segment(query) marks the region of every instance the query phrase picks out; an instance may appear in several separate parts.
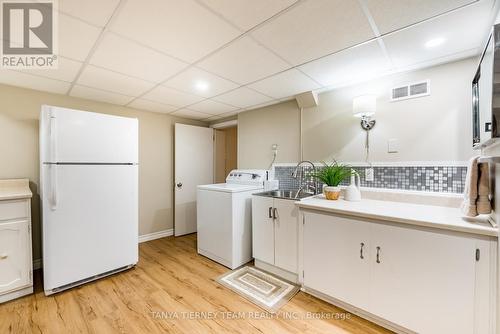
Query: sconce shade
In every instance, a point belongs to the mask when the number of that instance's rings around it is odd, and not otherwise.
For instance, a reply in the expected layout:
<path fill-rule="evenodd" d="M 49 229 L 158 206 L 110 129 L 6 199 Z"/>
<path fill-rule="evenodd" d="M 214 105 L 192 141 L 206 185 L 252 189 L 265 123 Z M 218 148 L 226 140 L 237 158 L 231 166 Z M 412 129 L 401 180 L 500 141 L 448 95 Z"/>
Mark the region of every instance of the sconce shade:
<path fill-rule="evenodd" d="M 376 111 L 376 96 L 374 95 L 362 95 L 364 96 L 359 96 L 353 99 L 353 115 L 357 117 L 370 116 L 374 115 Z"/>

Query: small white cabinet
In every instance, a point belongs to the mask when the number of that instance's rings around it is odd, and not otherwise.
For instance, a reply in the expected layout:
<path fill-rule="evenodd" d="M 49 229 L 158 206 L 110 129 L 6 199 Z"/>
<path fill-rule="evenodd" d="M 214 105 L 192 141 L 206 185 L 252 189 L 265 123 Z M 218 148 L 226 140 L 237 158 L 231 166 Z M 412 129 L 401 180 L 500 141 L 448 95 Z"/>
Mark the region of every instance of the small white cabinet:
<path fill-rule="evenodd" d="M 452 333 L 456 334 L 493 333 L 491 305 L 495 302 L 495 289 L 493 285 L 495 272 L 495 258 L 496 242 L 491 238 L 469 234 L 408 227 L 392 224 L 310 212 L 304 212 L 303 241 L 303 284 L 306 291 L 317 292 L 336 301 L 340 301 L 342 306 L 349 305 L 386 322 L 396 330 L 402 332 L 406 329 L 418 333 L 433 334 Z"/>
<path fill-rule="evenodd" d="M 295 205 L 293 200 L 276 199 L 260 196 L 253 196 L 252 201 L 252 228 L 253 256 L 257 261 L 261 261 L 268 265 L 274 266 L 287 272 L 297 274 L 298 254 L 298 209 Z"/>
<path fill-rule="evenodd" d="M 252 253 L 254 258 L 269 264 L 274 264 L 275 260 L 274 239 L 275 235 L 275 231 L 273 215 L 274 202 L 273 198 L 256 196 L 252 196 Z"/>
<path fill-rule="evenodd" d="M 22 220 L 6 223 L 0 223 L 0 293 L 17 289 L 17 288 L 27 286 L 30 282 L 30 271 L 25 269 L 30 267 L 29 263 L 31 256 L 29 253 L 29 242 L 28 221 Z M 0 203 L 0 211 L 1 209 L 1 201 Z"/>
<path fill-rule="evenodd" d="M 33 292 L 32 269 L 31 213 L 31 204 L 30 206 L 31 193 L 28 186 L 28 180 L 0 180 L 0 302 L 4 302 Z"/>

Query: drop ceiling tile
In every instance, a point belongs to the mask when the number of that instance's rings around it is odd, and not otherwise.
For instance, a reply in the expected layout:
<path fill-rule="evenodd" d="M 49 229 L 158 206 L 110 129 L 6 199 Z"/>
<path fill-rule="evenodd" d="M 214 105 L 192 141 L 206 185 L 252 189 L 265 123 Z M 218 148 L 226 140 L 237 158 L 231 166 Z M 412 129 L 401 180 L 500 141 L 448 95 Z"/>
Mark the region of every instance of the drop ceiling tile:
<path fill-rule="evenodd" d="M 238 114 L 243 111 L 245 110 L 243 109 L 238 109 L 240 110 L 233 111 L 226 113 L 221 114 L 212 116 L 202 120 L 205 121 L 210 122 L 215 120 L 222 119 L 234 116 Z"/>
<path fill-rule="evenodd" d="M 368 80 L 376 76 L 391 70 L 392 67 L 390 62 L 376 40 L 368 43 L 357 46 L 314 61 L 298 67 L 302 71 L 324 86 L 339 85 L 359 81 Z"/>
<path fill-rule="evenodd" d="M 151 111 L 153 112 L 168 113 L 169 113 L 177 109 L 178 108 L 173 106 L 142 99 L 137 99 L 128 105 L 128 106 L 133 108 Z"/>
<path fill-rule="evenodd" d="M 66 57 L 80 61 L 84 61 L 100 35 L 101 29 L 60 13 L 59 18 L 59 54 Z"/>
<path fill-rule="evenodd" d="M 66 93 L 70 87 L 70 83 L 38 76 L 20 72 L 11 70 L 2 69 L 0 72 L 0 84 L 4 84 L 26 88 L 53 93 L 60 94 L 66 94 Z"/>
<path fill-rule="evenodd" d="M 286 100 L 290 100 L 292 98 L 289 98 L 281 100 L 279 99 L 275 100 L 259 104 L 251 106 L 247 108 L 245 108 L 245 111 L 252 110 L 265 107 L 272 105 L 277 104 Z"/>
<path fill-rule="evenodd" d="M 274 97 L 275 99 L 279 99 L 295 95 L 307 91 L 318 89 L 321 87 L 308 77 L 296 69 L 292 69 L 249 85 L 252 88 L 266 95 Z"/>
<path fill-rule="evenodd" d="M 215 75 L 194 67 L 190 68 L 164 83 L 164 85 L 181 91 L 206 97 L 209 97 L 217 95 L 233 89 L 237 88 L 239 85 Z"/>
<path fill-rule="evenodd" d="M 126 95 L 131 96 L 137 96 L 154 87 L 154 84 L 143 80 L 130 77 L 119 73 L 96 67 L 91 65 L 86 66 L 78 80 L 78 84 Z"/>
<path fill-rule="evenodd" d="M 188 64 L 163 54 L 111 33 L 107 33 L 104 37 L 99 46 L 91 58 L 90 63 L 96 65 L 139 78 L 157 83 L 161 82 L 185 68 Z"/>
<path fill-rule="evenodd" d="M 100 0 L 59 0 L 59 12 L 66 13 L 79 18 L 90 23 L 101 27 L 105 25 L 111 17 L 120 0 L 108 0 L 104 1 Z"/>
<path fill-rule="evenodd" d="M 295 66 L 373 38 L 374 34 L 358 1 L 332 0 L 314 0 L 303 2 L 259 28 L 251 33 L 259 41 L 276 52 Z"/>
<path fill-rule="evenodd" d="M 212 116 L 204 119 L 201 119 L 206 122 L 210 122 L 218 120 L 224 118 L 224 116 L 218 115 L 214 115 L 216 116 Z"/>
<path fill-rule="evenodd" d="M 49 68 L 47 69 L 41 69 L 19 70 L 19 72 L 25 72 L 23 73 L 33 74 L 49 78 L 68 82 L 72 82 L 76 77 L 83 63 L 66 58 L 62 57 L 59 57 L 58 62 L 58 68 L 54 69 Z"/>
<path fill-rule="evenodd" d="M 435 16 L 476 1 L 478 0 L 424 0 L 412 1 L 390 0 L 364 0 L 371 14 L 380 33 L 383 34 L 399 29 Z"/>
<path fill-rule="evenodd" d="M 390 35 L 383 37 L 383 41 L 395 66 L 400 67 L 405 67 L 422 62 L 426 62 L 431 60 L 449 56 L 455 54 L 459 55 L 464 51 L 479 48 L 487 33 L 491 13 L 489 4 L 480 2 L 411 27 Z M 430 48 L 425 46 L 426 42 L 433 39 L 443 39 L 443 44 Z"/>
<path fill-rule="evenodd" d="M 111 30 L 141 42 L 156 49 L 189 62 L 197 60 L 211 52 L 238 36 L 242 33 L 221 18 L 193 0 L 147 0 L 128 0 L 111 26 Z"/>
<path fill-rule="evenodd" d="M 225 104 L 210 100 L 205 100 L 198 103 L 189 106 L 190 111 L 191 110 L 196 111 L 208 114 L 215 115 L 226 113 L 232 111 L 234 111 L 238 109 L 237 107 L 231 106 Z"/>
<path fill-rule="evenodd" d="M 212 9 L 223 16 L 228 20 L 241 29 L 245 31 L 268 19 L 279 12 L 294 4 L 298 0 L 254 0 L 250 1 L 246 0 L 200 0 Z"/>
<path fill-rule="evenodd" d="M 69 95 L 75 97 L 104 102 L 121 105 L 124 105 L 130 102 L 133 98 L 133 97 L 101 90 L 83 86 L 79 85 L 75 85 L 72 89 Z"/>
<path fill-rule="evenodd" d="M 241 87 L 230 92 L 214 97 L 213 100 L 239 107 L 244 108 L 263 103 L 271 101 L 273 99 L 267 96 L 245 87 Z"/>
<path fill-rule="evenodd" d="M 170 105 L 178 107 L 183 107 L 200 101 L 205 98 L 195 95 L 186 93 L 167 87 L 159 85 L 152 90 L 140 98 L 142 98 L 156 102 Z"/>
<path fill-rule="evenodd" d="M 244 37 L 236 41 L 199 63 L 198 66 L 211 72 L 241 84 L 249 83 L 284 70 L 290 68 L 290 65 L 256 42 L 249 37 Z"/>
<path fill-rule="evenodd" d="M 200 120 L 205 119 L 212 116 L 213 115 L 198 112 L 187 109 L 182 109 L 170 114 L 172 115 L 185 118 Z"/>

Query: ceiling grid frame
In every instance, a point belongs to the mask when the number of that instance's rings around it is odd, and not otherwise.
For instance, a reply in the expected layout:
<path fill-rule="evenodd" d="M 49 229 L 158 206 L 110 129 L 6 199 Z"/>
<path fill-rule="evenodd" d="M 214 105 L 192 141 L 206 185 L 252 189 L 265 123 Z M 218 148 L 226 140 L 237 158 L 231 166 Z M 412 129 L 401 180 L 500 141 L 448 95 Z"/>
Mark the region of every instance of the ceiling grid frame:
<path fill-rule="evenodd" d="M 91 26 L 101 29 L 98 36 L 83 62 L 66 56 L 59 57 L 83 63 L 72 82 L 33 73 L 18 71 L 13 71 L 55 81 L 71 84 L 65 95 L 69 95 L 76 85 L 98 90 L 109 93 L 130 97 L 130 95 L 77 83 L 85 69 L 89 65 L 133 79 L 150 82 L 154 86 L 138 95 L 134 95 L 124 106 L 130 106 L 133 102 L 141 99 L 167 106 L 170 105 L 161 102 L 149 100 L 143 96 L 161 85 L 180 92 L 186 93 L 183 89 L 165 85 L 171 79 L 192 68 L 198 69 L 222 79 L 232 82 L 238 86 L 232 89 L 206 97 L 202 97 L 200 101 L 180 107 L 168 113 L 171 114 L 207 100 L 226 105 L 237 109 L 236 111 L 250 110 L 258 107 L 262 104 L 258 104 L 248 107 L 239 107 L 226 102 L 220 102 L 214 98 L 242 88 L 249 89 L 271 99 L 272 103 L 263 103 L 266 105 L 275 103 L 293 98 L 294 97 L 276 98 L 264 92 L 254 89 L 250 85 L 270 78 L 291 70 L 295 69 L 318 85 L 317 91 L 325 91 L 331 87 L 323 84 L 300 68 L 302 66 L 359 46 L 376 41 L 386 57 L 391 63 L 392 67 L 397 70 L 385 44 L 383 38 L 434 20 L 440 17 L 476 4 L 480 2 L 490 2 L 486 0 L 478 0 L 441 12 L 418 21 L 381 34 L 374 18 L 368 7 L 367 0 L 358 0 L 365 17 L 374 33 L 375 37 L 362 42 L 301 63 L 294 66 L 275 51 L 255 39 L 251 33 L 261 27 L 278 18 L 297 6 L 312 0 L 298 0 L 245 31 L 234 24 L 222 14 L 200 0 L 193 1 L 242 33 L 207 54 L 192 62 L 184 60 L 117 32 L 112 29 L 113 22 L 119 16 L 121 11 L 128 0 L 120 0 L 105 25 L 101 26 L 63 10 L 59 10 L 60 14 L 82 22 Z M 186 64 L 186 67 L 174 73 L 159 83 L 94 64 L 90 64 L 92 58 L 106 34 L 113 34 L 128 41 Z M 245 37 L 249 37 L 254 42 L 288 64 L 288 68 L 247 83 L 241 84 L 214 72 L 197 66 L 200 62 Z M 456 56 L 460 57 L 462 50 L 436 59 Z M 234 113 L 235 110 L 210 117 L 208 118 Z M 498 0 L 492 2 L 492 7 L 498 7 Z M 420 63 L 414 63 L 415 67 L 409 70 L 417 68 Z M 409 69 L 401 69 L 397 68 L 398 71 L 405 71 Z"/>

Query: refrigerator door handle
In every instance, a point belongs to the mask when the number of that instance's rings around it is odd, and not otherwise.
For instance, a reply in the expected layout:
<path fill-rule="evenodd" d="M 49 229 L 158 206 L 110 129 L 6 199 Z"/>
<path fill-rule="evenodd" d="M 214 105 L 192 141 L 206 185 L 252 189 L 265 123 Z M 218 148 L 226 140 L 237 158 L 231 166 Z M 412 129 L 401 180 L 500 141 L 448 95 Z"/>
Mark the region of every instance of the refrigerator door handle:
<path fill-rule="evenodd" d="M 51 202 L 51 210 L 53 211 L 57 210 L 58 199 L 57 188 L 57 165 L 53 164 L 50 167 L 51 191 L 52 195 Z"/>
<path fill-rule="evenodd" d="M 56 118 L 52 113 L 50 116 L 50 162 L 54 163 L 57 162 L 57 145 L 56 130 L 57 132 L 56 123 Z"/>

